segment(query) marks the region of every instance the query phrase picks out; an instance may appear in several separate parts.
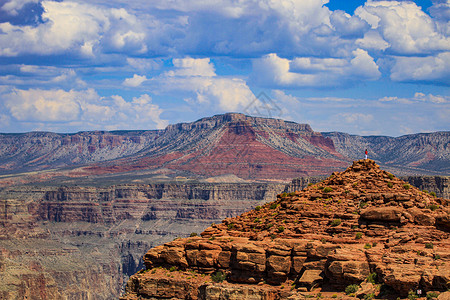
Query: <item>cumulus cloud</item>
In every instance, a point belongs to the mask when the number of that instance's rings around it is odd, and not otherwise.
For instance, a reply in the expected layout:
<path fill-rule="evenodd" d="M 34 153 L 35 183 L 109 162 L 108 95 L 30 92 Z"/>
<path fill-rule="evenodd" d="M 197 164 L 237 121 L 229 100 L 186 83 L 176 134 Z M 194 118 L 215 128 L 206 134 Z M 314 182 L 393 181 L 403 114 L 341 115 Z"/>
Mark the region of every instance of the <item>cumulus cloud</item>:
<path fill-rule="evenodd" d="M 418 7 L 414 2 L 406 1 L 367 1 L 364 6 L 359 7 L 355 10 L 355 14 L 371 25 L 372 30 L 377 31 L 380 35 L 389 45 L 388 49 L 394 53 L 403 55 L 422 54 L 431 53 L 435 51 L 444 51 L 450 49 L 450 39 L 446 35 L 439 31 L 436 21 Z M 372 35 L 372 41 L 361 40 L 360 45 L 369 44 L 374 46 Z M 383 46 L 380 50 L 385 50 Z M 366 37 L 370 39 L 371 35 Z"/>
<path fill-rule="evenodd" d="M 140 86 L 143 82 L 147 81 L 147 77 L 145 75 L 143 76 L 139 76 L 141 75 L 133 74 L 135 75 L 131 78 L 128 78 L 124 80 L 123 85 L 131 87 L 136 87 Z"/>
<path fill-rule="evenodd" d="M 42 18 L 44 22 L 34 26 L 24 26 L 14 25 L 8 22 L 0 23 L 0 43 L 5 46 L 0 49 L 0 56 L 15 56 L 27 54 L 46 55 L 65 53 L 73 53 L 88 57 L 94 55 L 97 46 L 104 52 L 113 52 L 120 51 L 128 53 L 142 53 L 147 51 L 145 41 L 146 33 L 140 20 L 123 9 L 114 9 L 102 8 L 86 4 L 80 4 L 72 2 L 64 2 L 42 1 L 44 11 Z"/>
<path fill-rule="evenodd" d="M 415 81 L 436 82 L 440 82 L 446 84 L 450 84 L 450 52 L 445 52 L 433 56 L 423 57 L 395 57 L 395 63 L 391 70 L 391 79 L 395 81 Z"/>
<path fill-rule="evenodd" d="M 336 32 L 340 35 L 345 38 L 357 38 L 362 37 L 367 32 L 370 27 L 368 23 L 357 16 L 352 16 L 340 10 L 337 10 L 332 13 L 330 17 L 330 21 L 334 28 Z"/>
<path fill-rule="evenodd" d="M 216 76 L 214 65 L 209 58 L 203 59 L 186 58 L 172 59 L 174 69 L 163 73 L 159 76 L 152 78 L 149 82 L 150 86 L 155 90 L 161 92 L 182 92 L 185 94 L 184 99 L 187 103 L 193 104 L 202 109 L 208 108 L 210 113 L 211 110 L 224 112 L 241 110 L 254 100 L 255 96 L 247 85 L 246 81 L 240 78 L 226 77 Z"/>
<path fill-rule="evenodd" d="M 295 58 L 291 60 L 279 57 L 275 54 L 269 54 L 260 59 L 255 59 L 253 65 L 253 70 L 252 79 L 257 83 L 262 86 L 266 85 L 274 87 L 299 87 L 338 86 L 345 85 L 352 81 L 367 80 L 375 80 L 379 78 L 381 74 L 377 65 L 367 51 L 361 49 L 357 49 L 352 52 L 352 57 L 346 59 L 326 58 L 313 58 L 309 57 Z"/>
<path fill-rule="evenodd" d="M 9 112 L 15 120 L 29 123 L 44 122 L 67 124 L 73 124 L 78 127 L 88 125 L 90 129 L 142 129 L 163 128 L 169 123 L 159 116 L 164 112 L 159 106 L 153 103 L 151 97 L 146 94 L 134 98 L 130 101 L 126 101 L 120 96 L 103 97 L 99 96 L 95 90 L 91 89 L 79 91 L 72 90 L 68 91 L 57 89 L 48 90 L 36 89 L 23 90 L 14 88 L 2 95 L 4 102 L 5 112 Z"/>
<path fill-rule="evenodd" d="M 215 76 L 215 69 L 213 64 L 211 63 L 209 58 L 198 59 L 190 58 L 185 58 L 181 59 L 173 59 L 172 62 L 176 69 L 175 71 L 169 71 L 166 76 L 203 76 L 208 77 Z"/>

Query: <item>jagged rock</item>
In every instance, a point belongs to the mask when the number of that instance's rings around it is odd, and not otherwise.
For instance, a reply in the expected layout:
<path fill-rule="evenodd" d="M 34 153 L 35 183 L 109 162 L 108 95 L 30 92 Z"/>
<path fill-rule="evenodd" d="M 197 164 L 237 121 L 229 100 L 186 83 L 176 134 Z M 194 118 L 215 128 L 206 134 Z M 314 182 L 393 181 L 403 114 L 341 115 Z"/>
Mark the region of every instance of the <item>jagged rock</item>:
<path fill-rule="evenodd" d="M 317 286 L 323 281 L 322 270 L 305 270 L 299 281 L 299 285 L 306 287 L 310 290 L 315 287 Z"/>

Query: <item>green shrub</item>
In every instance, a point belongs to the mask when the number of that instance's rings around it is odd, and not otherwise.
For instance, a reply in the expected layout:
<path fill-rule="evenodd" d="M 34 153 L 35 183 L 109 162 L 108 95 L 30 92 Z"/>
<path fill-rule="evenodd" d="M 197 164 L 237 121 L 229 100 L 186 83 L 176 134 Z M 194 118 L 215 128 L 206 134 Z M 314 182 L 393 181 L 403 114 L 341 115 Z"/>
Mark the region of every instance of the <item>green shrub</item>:
<path fill-rule="evenodd" d="M 287 197 L 288 194 L 284 192 L 284 193 L 281 194 L 282 199 L 283 198 Z"/>
<path fill-rule="evenodd" d="M 355 239 L 361 239 L 363 234 L 361 232 L 357 232 L 355 236 Z"/>
<path fill-rule="evenodd" d="M 317 188 L 321 190 L 325 189 L 324 188 L 324 186 L 318 186 Z"/>
<path fill-rule="evenodd" d="M 425 243 L 425 248 L 429 249 L 433 249 L 434 247 L 432 243 L 431 242 L 429 243 Z"/>
<path fill-rule="evenodd" d="M 387 185 L 390 189 L 391 188 L 393 187 L 393 183 L 392 182 L 388 182 Z"/>
<path fill-rule="evenodd" d="M 233 229 L 235 225 L 233 224 L 235 223 L 231 223 L 227 225 L 227 227 L 229 230 Z"/>
<path fill-rule="evenodd" d="M 337 294 L 334 294 L 330 297 L 333 298 L 337 298 Z"/>
<path fill-rule="evenodd" d="M 433 211 L 437 210 L 439 207 L 439 205 L 433 204 L 431 205 L 429 205 L 428 208 Z"/>
<path fill-rule="evenodd" d="M 282 226 L 279 226 L 277 229 L 279 233 L 280 231 L 280 233 L 284 231 L 286 229 Z"/>
<path fill-rule="evenodd" d="M 211 280 L 214 282 L 218 283 L 223 282 L 226 278 L 226 274 L 220 271 L 215 272 L 217 273 L 211 275 Z"/>
<path fill-rule="evenodd" d="M 324 187 L 323 190 L 323 192 L 328 193 L 333 191 L 334 190 L 330 187 Z"/>
<path fill-rule="evenodd" d="M 392 180 L 394 177 L 394 175 L 390 173 L 388 173 L 389 180 L 390 178 Z"/>
<path fill-rule="evenodd" d="M 261 220 L 259 218 L 255 218 L 254 222 L 257 223 L 261 223 Z"/>
<path fill-rule="evenodd" d="M 425 189 L 421 192 L 428 194 L 429 192 L 429 191 Z"/>
<path fill-rule="evenodd" d="M 359 286 L 355 284 L 351 284 L 353 285 L 348 285 L 345 289 L 345 293 L 348 295 L 352 294 L 357 292 L 359 288 Z"/>
<path fill-rule="evenodd" d="M 209 240 L 212 240 L 210 241 L 215 240 L 215 237 L 214 236 L 210 237 Z"/>
<path fill-rule="evenodd" d="M 363 201 L 361 201 L 359 205 L 360 208 L 364 208 L 367 207 L 368 203 Z"/>
<path fill-rule="evenodd" d="M 287 193 L 289 194 L 287 195 L 292 197 L 296 195 L 296 193 L 295 192 L 294 192 Z"/>
<path fill-rule="evenodd" d="M 262 207 L 260 206 L 256 206 L 255 209 L 257 211 L 261 210 Z"/>
<path fill-rule="evenodd" d="M 407 298 L 411 300 L 414 300 L 418 298 L 418 297 L 415 293 L 414 291 L 410 290 L 408 294 L 408 297 Z"/>
<path fill-rule="evenodd" d="M 410 189 L 411 186 L 409 184 L 405 184 L 404 183 L 403 188 L 407 190 Z"/>
<path fill-rule="evenodd" d="M 173 272 L 177 270 L 177 267 L 176 266 L 172 266 L 169 270 L 171 272 Z"/>
<path fill-rule="evenodd" d="M 266 224 L 265 228 L 266 226 L 266 229 L 271 229 L 269 228 L 273 227 L 274 224 L 272 223 L 268 223 L 270 224 Z"/>
<path fill-rule="evenodd" d="M 372 247 L 372 245 L 368 243 L 366 243 L 364 247 L 364 249 L 371 249 Z"/>
<path fill-rule="evenodd" d="M 377 246 L 377 242 L 373 242 L 372 245 L 372 247 L 376 247 Z"/>
<path fill-rule="evenodd" d="M 196 232 L 192 232 L 190 235 L 190 237 L 196 237 L 198 234 Z"/>
<path fill-rule="evenodd" d="M 438 293 L 434 292 L 428 292 L 426 296 L 427 300 L 431 300 L 436 298 L 440 295 Z"/>
<path fill-rule="evenodd" d="M 369 294 L 364 295 L 363 299 L 366 300 L 370 300 L 375 298 L 375 295 L 373 293 L 369 293 Z"/>
<path fill-rule="evenodd" d="M 367 281 L 373 284 L 377 283 L 376 282 L 377 275 L 374 271 L 374 273 L 370 273 L 368 277 L 367 276 Z"/>
<path fill-rule="evenodd" d="M 341 224 L 341 219 L 334 219 L 331 223 L 330 225 L 333 227 L 335 227 Z"/>
<path fill-rule="evenodd" d="M 433 260 L 437 260 L 441 259 L 441 256 L 439 254 L 435 254 L 433 258 L 435 259 Z"/>
<path fill-rule="evenodd" d="M 430 192 L 430 195 L 434 197 L 436 197 L 436 193 L 434 192 Z"/>
<path fill-rule="evenodd" d="M 277 203 L 273 203 L 270 205 L 270 209 L 275 209 L 279 206 L 278 205 Z"/>
<path fill-rule="evenodd" d="M 313 183 L 309 182 L 311 183 L 308 183 L 307 187 L 308 185 L 308 187 L 313 185 Z"/>

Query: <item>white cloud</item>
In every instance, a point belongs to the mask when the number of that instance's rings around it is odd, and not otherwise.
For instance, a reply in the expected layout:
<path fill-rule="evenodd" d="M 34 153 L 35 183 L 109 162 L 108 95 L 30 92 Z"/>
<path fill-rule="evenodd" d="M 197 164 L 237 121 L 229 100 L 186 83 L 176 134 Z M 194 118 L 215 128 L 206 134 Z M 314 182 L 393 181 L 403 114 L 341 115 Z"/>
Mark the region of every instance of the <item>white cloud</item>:
<path fill-rule="evenodd" d="M 375 80 L 379 78 L 381 74 L 377 65 L 367 51 L 361 49 L 357 49 L 352 52 L 352 57 L 346 59 L 324 58 L 313 58 L 309 57 L 295 58 L 291 60 L 279 57 L 275 54 L 271 54 L 267 55 L 262 58 L 254 60 L 252 79 L 261 86 L 290 87 L 297 87 L 310 86 L 314 87 L 323 86 L 338 86 L 345 85 L 354 80 L 358 81 L 363 80 Z"/>
<path fill-rule="evenodd" d="M 91 89 L 80 91 L 71 90 L 67 91 L 54 89 L 50 90 L 32 89 L 27 90 L 13 89 L 1 96 L 5 99 L 4 105 L 7 112 L 15 119 L 20 122 L 35 123 L 41 122 L 52 123 L 60 123 L 70 130 L 71 123 L 78 128 L 88 125 L 90 130 L 97 129 L 142 129 L 163 128 L 169 123 L 159 117 L 164 112 L 159 106 L 153 103 L 151 97 L 145 94 L 134 98 L 130 101 L 126 101 L 120 96 L 103 97 L 99 96 L 95 90 Z"/>
<path fill-rule="evenodd" d="M 367 1 L 365 5 L 357 8 L 355 14 L 371 25 L 372 29 L 378 32 L 389 45 L 389 49 L 395 53 L 403 55 L 419 54 L 430 53 L 436 51 L 450 50 L 450 38 L 438 31 L 437 22 L 419 8 L 414 2 L 406 1 Z M 360 40 L 360 45 L 368 44 L 374 46 L 373 40 L 366 41 Z M 379 49 L 384 51 L 384 46 Z M 378 44 L 383 45 L 379 41 Z"/>
<path fill-rule="evenodd" d="M 369 123 L 373 121 L 374 117 L 372 114 L 354 113 L 341 113 L 337 115 L 340 119 L 341 117 L 343 121 L 347 123 Z"/>
<path fill-rule="evenodd" d="M 5 100 L 5 105 L 9 110 L 14 118 L 20 121 L 72 121 L 78 119 L 80 112 L 80 107 L 79 102 L 84 95 L 83 93 L 76 92 L 74 91 L 66 92 L 62 90 L 39 90 L 35 89 L 25 90 L 14 89 L 11 93 L 4 95 Z"/>
<path fill-rule="evenodd" d="M 135 74 L 134 75 L 132 78 L 128 78 L 124 80 L 123 85 L 131 87 L 137 87 L 141 85 L 144 82 L 148 80 L 146 76 L 142 76 Z"/>
<path fill-rule="evenodd" d="M 130 53 L 142 53 L 147 50 L 145 42 L 146 34 L 140 21 L 134 16 L 128 13 L 123 9 L 112 9 L 102 8 L 87 4 L 80 4 L 73 2 L 65 2 L 41 1 L 44 11 L 42 18 L 45 22 L 35 26 L 20 26 L 7 23 L 0 23 L 0 44 L 4 45 L 0 50 L 0 56 L 16 56 L 26 54 L 32 54 L 45 55 L 65 53 L 65 54 L 74 53 L 91 57 L 99 46 L 102 51 L 110 52 L 119 51 Z"/>
<path fill-rule="evenodd" d="M 10 73 L 16 73 L 16 75 L 10 75 L 0 76 L 0 84 L 6 85 L 25 86 L 23 85 L 34 86 L 40 86 L 38 87 L 49 86 L 53 87 L 57 84 L 59 87 L 78 88 L 86 88 L 87 83 L 82 80 L 74 69 L 70 68 L 62 68 L 50 66 L 26 65 L 10 65 L 10 70 L 14 71 Z"/>
<path fill-rule="evenodd" d="M 182 59 L 173 59 L 174 69 L 163 73 L 159 76 L 150 79 L 148 83 L 154 91 L 167 93 L 178 92 L 183 92 L 185 101 L 197 107 L 197 109 L 208 109 L 210 114 L 213 111 L 229 112 L 227 111 L 237 111 L 242 109 L 255 99 L 255 97 L 244 79 L 216 76 L 215 67 L 209 58 L 202 59 L 186 58 Z"/>
<path fill-rule="evenodd" d="M 177 70 L 173 71 L 169 71 L 166 76 L 204 76 L 208 77 L 215 76 L 215 69 L 213 64 L 211 63 L 209 58 L 198 59 L 190 58 L 185 58 L 181 59 L 173 59 L 173 64 Z"/>
<path fill-rule="evenodd" d="M 450 96 L 446 96 L 429 94 L 425 94 L 420 92 L 416 92 L 413 97 L 409 98 L 400 97 L 394 96 L 386 96 L 382 98 L 379 99 L 380 102 L 396 102 L 404 104 L 409 104 L 421 102 L 428 103 L 442 104 L 449 103 L 450 101 Z"/>
<path fill-rule="evenodd" d="M 395 57 L 395 63 L 391 70 L 391 79 L 395 81 L 420 81 L 441 82 L 445 84 L 450 84 L 450 52 L 444 52 L 434 56 L 422 57 Z"/>
<path fill-rule="evenodd" d="M 37 3 L 41 0 L 11 0 L 9 1 L 5 1 L 3 5 L 0 8 L 8 13 L 12 15 L 17 15 L 20 9 L 24 7 L 23 6 L 29 3 Z"/>
<path fill-rule="evenodd" d="M 340 10 L 336 10 L 331 14 L 330 19 L 331 23 L 338 34 L 345 38 L 355 38 L 362 37 L 369 28 L 370 27 L 368 23 L 357 16 L 352 16 Z"/>
<path fill-rule="evenodd" d="M 155 59 L 132 58 L 131 58 L 127 58 L 127 62 L 132 68 L 143 71 L 147 71 L 158 70 L 162 68 L 163 63 L 161 60 Z"/>

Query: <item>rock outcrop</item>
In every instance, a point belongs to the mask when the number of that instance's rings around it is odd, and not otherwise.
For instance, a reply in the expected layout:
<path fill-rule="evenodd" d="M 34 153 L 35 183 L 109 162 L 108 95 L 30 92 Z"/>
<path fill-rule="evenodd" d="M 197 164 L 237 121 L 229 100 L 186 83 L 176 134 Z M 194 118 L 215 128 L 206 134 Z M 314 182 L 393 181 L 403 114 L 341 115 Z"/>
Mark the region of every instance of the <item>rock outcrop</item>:
<path fill-rule="evenodd" d="M 303 299 L 302 293 L 320 290 L 341 293 L 347 286 L 370 281 L 379 285 L 377 290 L 365 283 L 361 286 L 361 290 L 404 296 L 415 290 L 443 292 L 450 288 L 450 212 L 448 199 L 438 198 L 417 189 L 380 168 L 371 160 L 359 160 L 343 172 L 336 172 L 326 179 L 301 191 L 279 194 L 275 202 L 267 203 L 237 217 L 224 219 L 220 224 L 214 224 L 201 233 L 201 237 L 179 239 L 151 249 L 143 256 L 146 269 L 130 277 L 123 299 L 226 299 L 230 293 L 251 293 L 253 299 Z M 206 291 L 214 291 L 214 296 L 206 296 Z"/>

